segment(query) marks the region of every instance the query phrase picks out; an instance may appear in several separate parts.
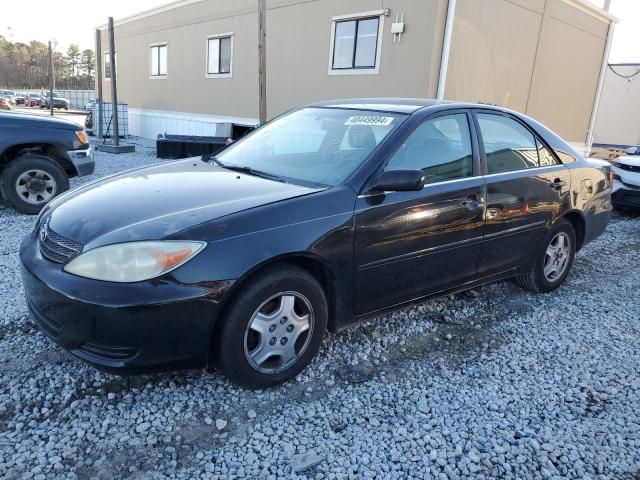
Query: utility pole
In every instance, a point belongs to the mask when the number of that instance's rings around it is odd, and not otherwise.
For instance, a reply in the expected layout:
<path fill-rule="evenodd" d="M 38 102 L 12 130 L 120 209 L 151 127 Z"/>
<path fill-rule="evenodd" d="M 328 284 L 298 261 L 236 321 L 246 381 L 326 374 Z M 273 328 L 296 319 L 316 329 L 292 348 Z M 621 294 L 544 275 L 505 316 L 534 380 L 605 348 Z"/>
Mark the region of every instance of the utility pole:
<path fill-rule="evenodd" d="M 55 88 L 54 63 L 53 55 L 52 42 L 50 41 L 48 42 L 49 64 L 49 98 L 50 116 L 54 116 L 53 99 L 53 92 Z"/>
<path fill-rule="evenodd" d="M 94 130 L 97 138 L 102 138 L 103 134 L 102 129 L 103 110 L 102 75 L 102 61 L 101 38 L 101 31 L 96 28 L 96 56 L 95 54 L 96 62 L 96 94 L 97 94 L 95 111 L 97 112 L 97 119 L 93 118 Z"/>
<path fill-rule="evenodd" d="M 266 71 L 266 0 L 258 0 L 258 19 L 259 23 L 258 28 L 258 49 L 259 63 L 258 67 L 259 73 L 259 120 L 260 124 L 265 123 L 267 119 L 266 84 L 267 80 Z"/>
<path fill-rule="evenodd" d="M 113 141 L 111 144 L 101 143 L 95 146 L 96 150 L 101 151 L 118 154 L 131 152 L 135 152 L 135 145 L 120 145 L 119 138 L 118 107 L 117 86 L 116 56 L 116 52 L 114 28 L 114 22 L 113 17 L 108 17 L 108 24 L 109 46 L 109 57 L 111 90 L 112 115 L 113 135 Z M 98 79 L 100 102 L 102 98 L 101 60 L 98 60 Z M 101 47 L 100 31 L 96 32 L 97 47 Z M 100 113 L 103 105 L 100 103 Z M 102 118 L 102 112 L 98 115 Z M 100 125 L 102 123 L 100 118 Z"/>
<path fill-rule="evenodd" d="M 116 50 L 115 45 L 114 24 L 113 17 L 109 17 L 108 21 L 110 56 L 109 54 L 110 64 L 111 90 L 112 104 L 112 119 L 114 144 L 117 148 L 119 145 L 119 127 L 118 122 L 117 97 Z"/>

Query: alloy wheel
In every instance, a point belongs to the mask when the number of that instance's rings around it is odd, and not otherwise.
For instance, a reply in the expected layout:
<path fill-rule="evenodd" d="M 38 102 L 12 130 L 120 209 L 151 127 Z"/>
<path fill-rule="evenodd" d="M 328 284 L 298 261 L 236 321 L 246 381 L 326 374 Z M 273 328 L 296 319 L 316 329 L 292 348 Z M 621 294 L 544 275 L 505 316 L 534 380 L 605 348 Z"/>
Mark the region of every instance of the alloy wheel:
<path fill-rule="evenodd" d="M 314 314 L 309 300 L 299 292 L 288 291 L 279 293 L 269 298 L 258 307 L 252 316 L 245 332 L 244 341 L 244 350 L 246 358 L 252 368 L 260 372 L 270 374 L 276 374 L 290 367 L 297 361 L 307 348 L 311 339 L 314 325 Z"/>
<path fill-rule="evenodd" d="M 568 266 L 571 252 L 571 242 L 569 236 L 564 232 L 560 232 L 553 237 L 546 250 L 544 264 L 544 274 L 546 279 L 550 282 L 555 282 L 564 274 Z"/>

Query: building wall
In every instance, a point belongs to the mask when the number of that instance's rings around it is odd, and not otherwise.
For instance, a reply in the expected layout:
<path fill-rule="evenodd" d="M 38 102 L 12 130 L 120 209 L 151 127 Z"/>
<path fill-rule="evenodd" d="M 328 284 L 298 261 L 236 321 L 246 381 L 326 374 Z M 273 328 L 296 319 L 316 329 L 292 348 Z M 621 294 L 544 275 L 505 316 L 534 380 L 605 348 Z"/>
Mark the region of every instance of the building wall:
<path fill-rule="evenodd" d="M 436 93 L 445 19 L 447 0 L 416 1 L 412 0 L 325 0 L 308 2 L 290 0 L 268 2 L 271 7 L 267 15 L 268 115 L 273 116 L 298 105 L 326 99 L 374 96 L 405 97 L 434 97 Z M 379 10 L 390 7 L 391 15 L 383 18 L 384 22 L 379 74 L 367 75 L 328 75 L 331 52 L 330 47 L 332 18 L 336 16 Z M 404 15 L 405 30 L 399 42 L 394 43 L 390 29 L 397 15 Z"/>
<path fill-rule="evenodd" d="M 268 116 L 272 117 L 297 105 L 325 99 L 354 96 L 435 96 L 447 0 L 432 0 L 421 2 L 404 0 L 269 0 L 267 14 Z M 257 55 L 257 2 L 253 0 L 204 0 L 128 22 L 115 22 L 119 100 L 127 103 L 133 113 L 146 109 L 169 111 L 173 117 L 185 112 L 214 115 L 221 120 L 255 122 L 258 116 Z M 385 18 L 379 73 L 374 75 L 328 75 L 332 17 L 390 8 L 393 15 Z M 234 32 L 232 78 L 205 78 L 206 37 L 211 34 Z M 149 45 L 161 42 L 168 43 L 168 74 L 166 79 L 149 79 Z M 397 13 L 403 14 L 407 29 L 400 42 L 394 43 L 390 28 Z M 105 99 L 110 99 L 109 80 L 103 82 Z M 103 52 L 109 49 L 106 29 L 103 33 Z"/>
<path fill-rule="evenodd" d="M 118 94 L 119 100 L 136 109 L 145 109 L 195 113 L 237 118 L 247 117 L 253 119 L 257 116 L 258 95 L 257 70 L 257 13 L 254 0 L 203 0 L 125 23 L 117 22 L 115 26 Z M 228 78 L 206 78 L 206 48 L 208 36 L 223 33 L 233 33 L 232 77 Z M 168 42 L 167 79 L 149 79 L 150 44 Z M 103 84 L 105 99 L 110 99 L 110 80 L 105 80 Z M 102 42 L 104 52 L 108 50 L 107 31 L 103 31 Z"/>
<path fill-rule="evenodd" d="M 298 105 L 331 98 L 374 96 L 436 97 L 437 86 L 448 0 L 267 0 L 267 112 L 269 118 Z M 533 115 L 571 141 L 585 142 L 608 29 L 608 19 L 576 0 L 458 0 L 445 95 L 447 99 L 494 103 Z M 216 123 L 256 123 L 258 116 L 257 0 L 181 0 L 175 7 L 116 21 L 116 36 L 119 100 L 128 103 L 132 116 L 132 133 L 150 136 L 150 131 L 214 135 L 217 131 Z M 384 16 L 379 69 L 376 74 L 329 75 L 332 20 L 335 16 L 390 9 L 390 16 Z M 233 36 L 232 76 L 228 78 L 205 78 L 206 36 L 231 32 Z M 166 79 L 149 79 L 149 46 L 161 42 L 168 43 L 168 74 Z M 390 27 L 398 15 L 404 15 L 405 29 L 399 42 L 394 42 Z M 104 99 L 110 99 L 110 81 L 104 81 Z M 103 51 L 108 50 L 107 31 L 103 30 Z"/>
<path fill-rule="evenodd" d="M 630 146 L 640 145 L 640 64 L 633 65 L 613 65 L 607 70 L 596 120 L 594 143 L 612 145 L 625 145 Z"/>
<path fill-rule="evenodd" d="M 585 142 L 609 27 L 608 20 L 575 3 L 559 0 L 458 0 L 445 97 L 457 100 L 478 101 L 500 105 L 531 115 L 571 141 Z"/>

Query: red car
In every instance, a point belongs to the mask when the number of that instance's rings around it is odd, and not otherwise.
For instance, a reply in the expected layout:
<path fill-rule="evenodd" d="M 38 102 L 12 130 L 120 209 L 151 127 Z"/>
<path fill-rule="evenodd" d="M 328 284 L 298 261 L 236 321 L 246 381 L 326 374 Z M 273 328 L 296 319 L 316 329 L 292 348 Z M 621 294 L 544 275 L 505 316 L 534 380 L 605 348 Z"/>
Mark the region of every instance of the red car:
<path fill-rule="evenodd" d="M 25 99 L 25 106 L 32 107 L 40 106 L 41 99 L 41 95 L 36 93 L 29 93 Z"/>

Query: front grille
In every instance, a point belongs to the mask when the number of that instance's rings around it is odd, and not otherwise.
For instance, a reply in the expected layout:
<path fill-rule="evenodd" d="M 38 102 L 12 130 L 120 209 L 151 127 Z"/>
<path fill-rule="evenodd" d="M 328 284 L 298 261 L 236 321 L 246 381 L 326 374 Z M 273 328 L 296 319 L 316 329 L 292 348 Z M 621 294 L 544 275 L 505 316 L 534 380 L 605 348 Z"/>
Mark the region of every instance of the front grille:
<path fill-rule="evenodd" d="M 119 346 L 112 346 L 95 343 L 85 343 L 79 347 L 79 349 L 91 355 L 104 359 L 116 361 L 121 360 L 126 360 L 133 357 L 137 354 L 137 350 L 133 347 Z"/>
<path fill-rule="evenodd" d="M 81 253 L 83 246 L 82 244 L 69 239 L 55 232 L 49 228 L 47 224 L 45 224 L 41 227 L 40 238 L 40 250 L 43 256 L 44 256 L 50 260 L 59 263 L 65 263 Z"/>

